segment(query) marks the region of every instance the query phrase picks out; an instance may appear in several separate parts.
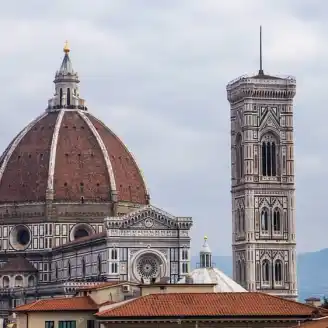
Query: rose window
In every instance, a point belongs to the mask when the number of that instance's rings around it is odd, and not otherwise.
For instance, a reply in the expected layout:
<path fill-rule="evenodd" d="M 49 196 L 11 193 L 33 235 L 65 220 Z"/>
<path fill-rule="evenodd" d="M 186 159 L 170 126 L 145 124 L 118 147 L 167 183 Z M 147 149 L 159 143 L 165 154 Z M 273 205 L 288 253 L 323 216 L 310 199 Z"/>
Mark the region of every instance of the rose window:
<path fill-rule="evenodd" d="M 140 276 L 140 277 L 147 278 L 156 277 L 159 273 L 159 263 L 157 259 L 155 257 L 151 256 L 144 256 L 138 261 L 137 266 L 137 271 Z"/>

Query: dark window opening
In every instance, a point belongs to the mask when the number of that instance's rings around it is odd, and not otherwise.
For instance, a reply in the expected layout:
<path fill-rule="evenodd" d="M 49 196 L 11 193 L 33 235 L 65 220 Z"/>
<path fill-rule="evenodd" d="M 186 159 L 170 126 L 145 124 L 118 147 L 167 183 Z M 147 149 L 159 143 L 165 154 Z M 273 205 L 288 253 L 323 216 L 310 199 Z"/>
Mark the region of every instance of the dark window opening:
<path fill-rule="evenodd" d="M 261 213 L 261 227 L 262 231 L 268 231 L 269 227 L 269 226 L 268 210 L 267 209 L 263 209 Z"/>
<path fill-rule="evenodd" d="M 25 228 L 20 228 L 17 233 L 17 239 L 18 243 L 24 246 L 28 244 L 30 241 L 30 236 L 29 231 Z"/>
<path fill-rule="evenodd" d="M 87 320 L 87 328 L 95 328 L 96 327 L 95 322 L 95 320 Z"/>
<path fill-rule="evenodd" d="M 270 265 L 268 260 L 264 260 L 262 264 L 262 280 L 265 282 L 269 282 L 270 278 Z"/>
<path fill-rule="evenodd" d="M 102 264 L 101 257 L 99 254 L 98 259 L 98 263 L 97 267 L 98 271 L 98 275 L 101 275 L 102 271 Z"/>
<path fill-rule="evenodd" d="M 281 222 L 280 213 L 279 209 L 275 209 L 274 211 L 273 220 L 273 227 L 275 232 L 279 232 L 281 229 Z"/>
<path fill-rule="evenodd" d="M 74 239 L 76 239 L 89 236 L 89 234 L 87 230 L 83 228 L 80 228 L 76 230 L 74 234 Z"/>
<path fill-rule="evenodd" d="M 265 176 L 276 176 L 277 174 L 277 155 L 276 146 L 275 142 L 269 141 L 264 141 L 266 142 L 262 142 L 262 175 Z"/>
<path fill-rule="evenodd" d="M 63 94 L 62 88 L 60 88 L 60 106 L 62 106 L 62 102 Z"/>
<path fill-rule="evenodd" d="M 54 328 L 54 321 L 45 321 L 45 328 Z"/>
<path fill-rule="evenodd" d="M 82 276 L 85 277 L 86 273 L 86 268 L 85 261 L 86 260 L 82 259 Z"/>
<path fill-rule="evenodd" d="M 68 263 L 68 276 L 70 279 L 71 275 L 71 265 L 69 261 Z"/>
<path fill-rule="evenodd" d="M 283 282 L 282 281 L 282 264 L 281 260 L 277 260 L 275 263 L 275 281 L 279 283 Z"/>
<path fill-rule="evenodd" d="M 69 87 L 67 90 L 67 105 L 70 106 L 71 102 L 71 98 L 70 89 Z"/>
<path fill-rule="evenodd" d="M 77 321 L 59 321 L 58 324 L 58 328 L 75 328 L 77 327 L 76 322 Z"/>

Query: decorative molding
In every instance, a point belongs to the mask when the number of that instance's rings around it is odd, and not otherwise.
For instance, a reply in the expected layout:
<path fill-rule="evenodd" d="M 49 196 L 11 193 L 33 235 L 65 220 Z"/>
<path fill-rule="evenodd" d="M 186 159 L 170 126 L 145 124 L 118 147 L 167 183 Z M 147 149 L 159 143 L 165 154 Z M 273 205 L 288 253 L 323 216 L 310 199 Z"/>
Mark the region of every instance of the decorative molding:
<path fill-rule="evenodd" d="M 140 208 L 135 211 L 129 213 L 118 217 L 109 217 L 105 219 L 105 222 L 107 229 L 122 229 L 130 227 L 134 227 L 145 228 L 144 222 L 151 219 L 154 223 L 153 227 L 161 227 L 167 229 L 185 229 L 187 230 L 191 228 L 192 224 L 192 219 L 188 217 L 176 217 L 157 208 L 151 205 L 147 205 Z"/>
<path fill-rule="evenodd" d="M 90 120 L 85 114 L 84 112 L 80 111 L 78 111 L 79 114 L 88 126 L 96 139 L 98 143 L 104 157 L 110 180 L 111 188 L 111 192 L 113 193 L 117 192 L 116 184 L 115 179 L 114 173 L 110 159 L 105 145 L 103 141 L 95 127 Z"/>
<path fill-rule="evenodd" d="M 51 193 L 47 196 L 53 199 L 54 195 L 53 196 L 54 186 L 54 180 L 55 164 L 56 160 L 57 148 L 59 133 L 62 122 L 63 117 L 65 113 L 62 109 L 59 113 L 57 117 L 55 126 L 53 134 L 50 152 L 49 161 L 49 168 L 48 175 L 47 190 Z"/>
<path fill-rule="evenodd" d="M 178 237 L 178 234 L 176 230 L 139 230 L 133 229 L 135 230 L 129 229 L 116 229 L 118 230 L 113 229 L 109 229 L 107 233 L 109 237 Z"/>

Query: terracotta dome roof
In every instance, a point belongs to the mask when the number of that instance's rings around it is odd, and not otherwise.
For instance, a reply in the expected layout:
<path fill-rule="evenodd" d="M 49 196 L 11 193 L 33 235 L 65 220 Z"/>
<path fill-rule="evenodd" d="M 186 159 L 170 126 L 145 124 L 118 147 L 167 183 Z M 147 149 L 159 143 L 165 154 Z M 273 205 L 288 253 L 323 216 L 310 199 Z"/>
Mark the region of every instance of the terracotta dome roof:
<path fill-rule="evenodd" d="M 106 201 L 113 200 L 144 204 L 148 204 L 148 196 L 144 180 L 138 167 L 131 154 L 117 136 L 104 124 L 88 112 L 83 99 L 79 97 L 77 85 L 79 81 L 73 69 L 66 51 L 61 69 L 55 74 L 56 94 L 49 102 L 48 108 L 45 113 L 40 116 L 19 133 L 10 144 L 0 158 L 0 203 L 23 202 L 40 202 L 50 199 L 54 201 Z"/>

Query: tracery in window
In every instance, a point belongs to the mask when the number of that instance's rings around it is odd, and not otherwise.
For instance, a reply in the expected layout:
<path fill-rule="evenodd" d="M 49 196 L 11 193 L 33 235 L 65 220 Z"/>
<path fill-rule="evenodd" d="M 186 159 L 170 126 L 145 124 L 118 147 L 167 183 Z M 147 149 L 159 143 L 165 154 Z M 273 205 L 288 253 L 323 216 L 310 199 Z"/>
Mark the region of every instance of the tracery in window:
<path fill-rule="evenodd" d="M 269 228 L 269 212 L 267 208 L 263 208 L 261 212 L 261 230 L 264 232 L 268 232 Z"/>
<path fill-rule="evenodd" d="M 273 214 L 273 228 L 275 233 L 276 231 L 276 233 L 281 231 L 281 221 L 280 210 L 277 208 L 275 208 Z"/>
<path fill-rule="evenodd" d="M 270 264 L 268 260 L 266 258 L 264 261 L 263 259 L 262 266 L 262 281 L 265 283 L 269 283 L 270 279 Z"/>
<path fill-rule="evenodd" d="M 271 134 L 267 134 L 262 140 L 261 151 L 261 157 L 262 175 L 265 176 L 276 176 L 277 174 L 277 143 L 275 138 Z"/>
<path fill-rule="evenodd" d="M 277 283 L 282 283 L 283 275 L 283 271 L 282 273 L 283 266 L 282 261 L 278 259 L 278 260 L 275 261 L 274 270 L 274 275 L 276 284 Z"/>

